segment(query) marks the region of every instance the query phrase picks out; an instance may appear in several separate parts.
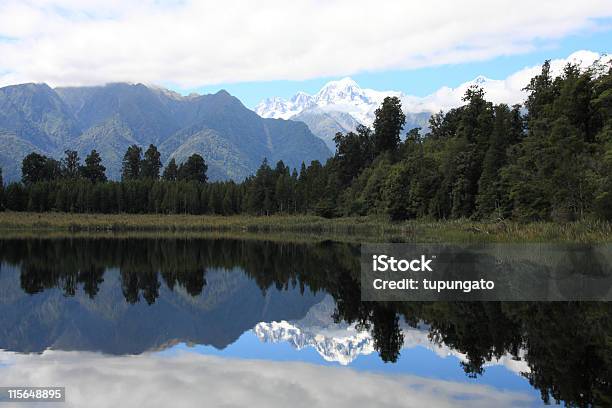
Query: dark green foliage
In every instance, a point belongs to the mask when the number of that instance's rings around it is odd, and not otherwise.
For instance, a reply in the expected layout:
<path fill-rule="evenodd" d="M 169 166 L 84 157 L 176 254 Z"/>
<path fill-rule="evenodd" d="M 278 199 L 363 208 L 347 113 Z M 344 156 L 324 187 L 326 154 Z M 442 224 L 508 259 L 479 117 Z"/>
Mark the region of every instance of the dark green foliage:
<path fill-rule="evenodd" d="M 193 181 L 201 183 L 205 183 L 207 181 L 207 177 L 206 173 L 208 168 L 202 156 L 197 154 L 193 154 L 183 163 L 179 166 L 178 173 L 178 180 L 185 181 Z"/>
<path fill-rule="evenodd" d="M 375 134 L 374 143 L 374 150 L 377 155 L 388 151 L 393 152 L 397 150 L 400 142 L 400 135 L 406 119 L 401 107 L 401 103 L 398 97 L 386 97 L 383 102 L 380 108 L 375 111 L 375 119 L 373 125 Z"/>
<path fill-rule="evenodd" d="M 144 179 L 148 179 L 155 180 L 159 179 L 162 165 L 161 160 L 161 156 L 156 146 L 151 144 L 145 153 L 143 159 L 141 163 L 141 170 L 140 177 Z"/>
<path fill-rule="evenodd" d="M 86 157 L 85 161 L 85 165 L 81 167 L 80 171 L 82 176 L 87 179 L 93 183 L 101 182 L 105 182 L 107 178 L 105 173 L 106 169 L 102 164 L 102 160 L 100 156 L 96 150 L 92 150 L 90 154 Z"/>
<path fill-rule="evenodd" d="M 73 150 L 65 150 L 65 157 L 61 161 L 61 171 L 62 177 L 70 179 L 74 179 L 80 177 L 80 160 L 77 152 Z"/>
<path fill-rule="evenodd" d="M 174 158 L 172 158 L 164 170 L 162 178 L 166 181 L 176 181 L 178 177 L 178 167 Z"/>
<path fill-rule="evenodd" d="M 430 213 L 429 208 L 430 198 L 434 196 L 440 184 L 440 177 L 436 170 L 436 162 L 431 158 L 425 155 L 423 142 L 418 129 L 413 129 L 401 146 L 402 160 L 393 166 L 385 183 L 384 197 L 386 211 L 392 220 L 399 220 L 426 216 Z"/>
<path fill-rule="evenodd" d="M 507 163 L 507 157 L 506 152 L 509 147 L 519 142 L 523 129 L 522 119 L 519 111 L 520 107 L 516 105 L 511 111 L 506 105 L 502 104 L 494 107 L 494 120 L 492 132 L 488 149 L 484 157 L 482 173 L 478 183 L 478 195 L 476 201 L 478 215 L 482 217 L 504 218 L 510 215 L 511 207 L 509 196 L 509 185 L 501 178 L 501 170 Z"/>
<path fill-rule="evenodd" d="M 2 211 L 5 209 L 4 196 L 5 195 L 4 192 L 5 188 L 4 185 L 2 168 L 0 168 L 0 211 Z"/>
<path fill-rule="evenodd" d="M 247 186 L 247 194 L 246 203 L 248 211 L 252 213 L 267 215 L 273 211 L 273 203 L 276 186 L 275 176 L 266 159 L 264 160 L 254 177 L 248 179 L 245 183 Z"/>
<path fill-rule="evenodd" d="M 593 202 L 597 204 L 596 195 L 597 188 L 603 186 L 601 182 L 602 170 L 602 152 L 605 148 L 602 137 L 606 130 L 604 125 L 609 119 L 609 112 L 598 117 L 595 102 L 598 96 L 594 91 L 599 83 L 609 81 L 610 72 L 594 80 L 591 70 L 582 72 L 574 65 L 567 65 L 562 76 L 554 79 L 550 78 L 549 66 L 545 64 L 541 74 L 532 79 L 527 89 L 530 93 L 526 106 L 530 108 L 527 118 L 528 131 L 523 141 L 512 150 L 509 165 L 504 171 L 505 179 L 510 187 L 510 198 L 513 202 L 515 217 L 527 219 L 549 219 L 565 221 L 581 218 L 593 211 Z M 605 200 L 605 186 L 598 196 Z"/>
<path fill-rule="evenodd" d="M 612 221 L 612 76 L 608 70 L 607 75 L 603 75 L 593 86 L 594 97 L 591 103 L 593 111 L 593 115 L 592 122 L 602 129 L 595 136 L 595 142 L 602 147 L 597 155 L 599 159 L 597 164 L 598 168 L 597 174 L 600 175 L 597 181 L 594 204 L 594 210 L 598 216 Z"/>
<path fill-rule="evenodd" d="M 444 194 L 448 196 L 443 202 L 439 202 L 444 217 L 456 218 L 469 217 L 475 212 L 478 189 L 478 182 L 481 176 L 484 157 L 488 148 L 488 140 L 492 131 L 493 113 L 492 105 L 484 99 L 484 91 L 477 87 L 470 87 L 463 99 L 467 104 L 457 110 L 456 114 L 453 118 L 455 128 L 454 133 L 446 143 L 445 157 L 442 172 L 442 186 Z"/>
<path fill-rule="evenodd" d="M 14 211 L 25 211 L 27 208 L 28 198 L 28 194 L 23 184 L 19 183 L 10 183 L 7 187 L 5 193 L 5 203 L 6 209 Z"/>
<path fill-rule="evenodd" d="M 43 181 L 55 180 L 61 176 L 61 170 L 60 163 L 55 160 L 39 154 L 37 153 L 31 153 L 25 157 L 22 163 L 22 182 L 27 185 Z"/>
<path fill-rule="evenodd" d="M 410 170 L 406 162 L 402 162 L 392 167 L 385 184 L 386 211 L 391 220 L 402 220 L 414 217 L 408 210 L 410 199 L 410 179 L 411 175 Z"/>
<path fill-rule="evenodd" d="M 131 145 L 124 155 L 122 183 L 106 182 L 100 157 L 94 150 L 81 169 L 82 181 L 73 176 L 79 157 L 69 150 L 62 166 L 64 179 L 59 180 L 59 163 L 34 152 L 23 161 L 23 185 L 6 187 L 5 208 L 41 211 L 52 210 L 86 212 L 126 212 L 236 214 L 310 213 L 328 217 L 351 215 L 385 214 L 394 221 L 414 218 L 457 219 L 463 218 L 545 220 L 567 221 L 588 217 L 612 219 L 612 75 L 610 66 L 597 65 L 582 71 L 573 65 L 567 65 L 560 77 L 552 78 L 549 64 L 545 63 L 540 74 L 533 78 L 527 88 L 526 116 L 520 106 L 495 105 L 487 101 L 483 90 L 476 86 L 466 90 L 463 106 L 431 116 L 429 133 L 422 136 L 418 128 L 409 130 L 403 142 L 400 138 L 405 118 L 398 98 L 386 98 L 376 114 L 373 130 L 360 125 L 355 132 L 335 135 L 336 154 L 324 164 L 316 160 L 301 166 L 299 173 L 281 160 L 273 168 L 265 158 L 256 173 L 241 183 L 208 183 L 208 164 L 200 154 L 190 155 L 179 167 L 172 157 L 160 180 L 160 152 L 151 144 L 143 157 L 139 145 Z M 270 129 L 279 123 L 269 122 Z"/>
<path fill-rule="evenodd" d="M 336 155 L 331 159 L 339 178 L 343 186 L 349 185 L 351 181 L 360 174 L 362 170 L 372 162 L 374 150 L 374 138 L 372 132 L 369 128 L 359 125 L 356 133 L 350 132 L 345 135 L 339 133 L 333 138 L 336 145 Z"/>
<path fill-rule="evenodd" d="M 122 165 L 122 181 L 136 180 L 140 177 L 142 160 L 141 161 L 142 154 L 142 150 L 139 146 L 135 145 L 131 145 L 127 150 L 123 158 Z"/>

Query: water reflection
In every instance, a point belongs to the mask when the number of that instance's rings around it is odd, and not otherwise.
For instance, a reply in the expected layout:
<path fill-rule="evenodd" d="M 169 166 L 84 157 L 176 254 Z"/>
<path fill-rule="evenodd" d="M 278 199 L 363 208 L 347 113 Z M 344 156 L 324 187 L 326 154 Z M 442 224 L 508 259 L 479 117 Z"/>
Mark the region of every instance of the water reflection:
<path fill-rule="evenodd" d="M 286 362 L 255 360 L 243 360 L 186 353 L 179 353 L 169 356 L 145 354 L 129 358 L 119 356 L 107 357 L 85 352 L 68 353 L 59 351 L 48 351 L 36 359 L 31 356 L 0 352 L 0 364 L 5 364 L 3 380 L 9 383 L 59 383 L 66 386 L 66 406 L 95 408 L 112 406 L 157 407 L 192 407 L 196 406 L 219 407 L 348 407 L 456 407 L 462 405 L 473 407 L 524 407 L 533 405 L 534 397 L 521 392 L 501 391 L 489 386 L 415 377 L 403 375 L 390 376 L 374 373 L 366 373 L 297 362 Z"/>
<path fill-rule="evenodd" d="M 234 342 L 245 332 L 253 328 L 260 339 L 268 341 L 289 341 L 300 347 L 314 347 L 323 357 L 348 364 L 358 355 L 376 352 L 382 361 L 396 363 L 413 328 L 427 334 L 429 342 L 461 355 L 460 363 L 468 376 L 479 377 L 489 362 L 507 359 L 521 360 L 529 367 L 523 374 L 534 388 L 538 389 L 544 402 L 563 401 L 570 405 L 612 405 L 612 306 L 608 303 L 583 303 L 415 302 L 409 303 L 361 302 L 359 282 L 359 246 L 332 242 L 302 244 L 220 239 L 74 239 L 0 239 L 0 349 L 21 352 L 41 352 L 48 349 L 94 351 L 120 355 L 163 349 L 177 343 L 206 344 L 222 349 Z M 305 324 L 326 299 L 331 299 L 322 313 L 329 322 L 324 325 Z M 345 336 L 313 330 L 307 331 L 304 327 L 343 331 Z"/>

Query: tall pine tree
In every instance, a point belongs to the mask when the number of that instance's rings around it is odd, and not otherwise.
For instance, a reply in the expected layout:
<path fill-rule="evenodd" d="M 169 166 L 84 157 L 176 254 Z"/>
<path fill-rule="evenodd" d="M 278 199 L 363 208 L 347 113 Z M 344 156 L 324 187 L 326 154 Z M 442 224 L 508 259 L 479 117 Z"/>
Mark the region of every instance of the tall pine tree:
<path fill-rule="evenodd" d="M 69 179 L 75 179 L 79 177 L 80 173 L 80 160 L 77 152 L 73 150 L 66 150 L 64 158 L 61 161 L 61 165 L 62 177 Z"/>
<path fill-rule="evenodd" d="M 135 180 L 139 178 L 141 170 L 141 162 L 142 150 L 139 146 L 135 145 L 131 145 L 127 150 L 124 156 L 122 163 L 122 180 L 126 181 L 131 180 Z"/>
<path fill-rule="evenodd" d="M 86 158 L 84 166 L 81 167 L 81 175 L 93 183 L 104 182 L 107 180 L 106 173 L 105 175 L 106 168 L 102 164 L 102 159 L 97 151 L 94 148 Z"/>
<path fill-rule="evenodd" d="M 144 154 L 144 157 L 141 163 L 140 178 L 144 179 L 157 180 L 159 179 L 162 166 L 161 160 L 161 156 L 156 146 L 151 144 L 148 148 Z"/>
<path fill-rule="evenodd" d="M 4 185 L 2 168 L 0 166 L 0 211 L 4 210 L 5 206 L 4 205 Z"/>
<path fill-rule="evenodd" d="M 166 181 L 176 181 L 178 177 L 178 167 L 174 158 L 172 158 L 164 170 L 162 178 Z"/>
<path fill-rule="evenodd" d="M 208 167 L 205 162 L 202 156 L 198 154 L 193 154 L 183 163 L 180 166 L 178 170 L 178 179 L 184 181 L 194 181 L 204 183 L 207 181 L 207 171 Z"/>

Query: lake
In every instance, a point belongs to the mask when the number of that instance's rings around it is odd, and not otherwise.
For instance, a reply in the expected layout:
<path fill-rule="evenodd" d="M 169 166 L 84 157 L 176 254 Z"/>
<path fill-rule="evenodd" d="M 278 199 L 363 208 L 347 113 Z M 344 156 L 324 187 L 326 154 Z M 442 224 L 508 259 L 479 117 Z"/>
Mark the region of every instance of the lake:
<path fill-rule="evenodd" d="M 0 238 L 0 386 L 42 386 L 65 387 L 66 403 L 45 403 L 40 406 L 102 407 L 277 406 L 400 407 L 407 406 L 532 407 L 547 404 L 566 404 L 572 406 L 612 406 L 612 303 L 600 302 L 361 302 L 359 245 L 332 241 L 291 243 L 268 240 L 163 236 L 75 236 L 50 238 Z"/>

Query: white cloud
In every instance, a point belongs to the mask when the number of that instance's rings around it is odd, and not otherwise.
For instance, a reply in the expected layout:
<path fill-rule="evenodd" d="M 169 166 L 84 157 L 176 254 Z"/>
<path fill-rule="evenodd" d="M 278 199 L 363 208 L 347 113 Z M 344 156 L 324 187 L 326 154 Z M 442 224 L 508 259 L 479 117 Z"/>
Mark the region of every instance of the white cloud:
<path fill-rule="evenodd" d="M 401 100 L 404 111 L 412 113 L 448 111 L 450 109 L 464 105 L 463 97 L 470 86 L 478 84 L 485 92 L 485 98 L 495 104 L 504 103 L 511 105 L 523 103 L 527 97 L 527 93 L 524 89 L 533 77 L 541 72 L 542 66 L 536 65 L 521 69 L 504 79 L 491 79 L 481 76 L 452 88 L 445 85 L 427 96 L 415 96 L 392 90 L 382 91 L 360 88 L 358 84 L 349 78 L 328 82 L 314 97 L 301 92 L 289 101 L 277 97 L 266 99 L 255 107 L 255 111 L 261 116 L 288 119 L 304 110 L 312 108 L 313 104 L 319 109 L 349 113 L 358 122 L 370 126 L 374 122 L 375 111 L 386 96 L 398 96 Z M 590 67 L 598 60 L 601 66 L 611 63 L 612 56 L 600 54 L 592 51 L 582 50 L 573 53 L 567 57 L 550 61 L 552 77 L 560 76 L 567 63 L 577 64 L 583 69 Z"/>
<path fill-rule="evenodd" d="M 502 1 L 472 1 L 434 0 L 427 2 L 348 0 L 323 1 L 245 0 L 203 1 L 125 0 L 3 0 L 0 4 L 0 84 L 30 81 L 47 82 L 53 85 L 78 85 L 120 81 L 140 81 L 152 83 L 173 83 L 184 88 L 216 83 L 282 79 L 301 79 L 352 74 L 357 72 L 420 67 L 448 63 L 458 63 L 530 51 L 538 44 L 553 41 L 573 33 L 597 29 L 597 19 L 612 17 L 612 3 L 607 0 L 557 1 L 508 0 Z"/>
<path fill-rule="evenodd" d="M 280 362 L 232 359 L 199 355 L 188 351 L 170 357 L 150 354 L 118 357 L 82 352 L 47 351 L 40 355 L 25 355 L 0 351 L 0 376 L 5 384 L 40 386 L 66 386 L 66 407 L 191 407 L 196 406 L 219 407 L 338 407 L 451 407 L 465 406 L 474 407 L 498 407 L 533 406 L 536 401 L 533 396 L 517 392 L 502 391 L 488 386 L 394 374 L 388 375 L 360 372 L 346 368 L 328 367 L 296 362 Z"/>
<path fill-rule="evenodd" d="M 402 101 L 405 109 L 411 112 L 431 111 L 436 112 L 441 110 L 446 111 L 451 108 L 463 105 L 462 99 L 468 87 L 476 83 L 484 89 L 486 99 L 494 103 L 505 103 L 510 105 L 523 103 L 528 94 L 523 90 L 529 83 L 530 79 L 541 72 L 542 65 L 526 67 L 512 74 L 504 79 L 492 79 L 480 77 L 475 80 L 464 83 L 454 88 L 448 87 L 442 87 L 435 92 L 424 97 L 410 96 L 403 96 Z M 590 66 L 599 59 L 603 62 L 610 61 L 610 56 L 604 56 L 592 51 L 581 50 L 573 53 L 566 58 L 551 60 L 551 73 L 553 77 L 561 74 L 563 69 L 569 62 L 579 64 L 583 69 Z"/>

